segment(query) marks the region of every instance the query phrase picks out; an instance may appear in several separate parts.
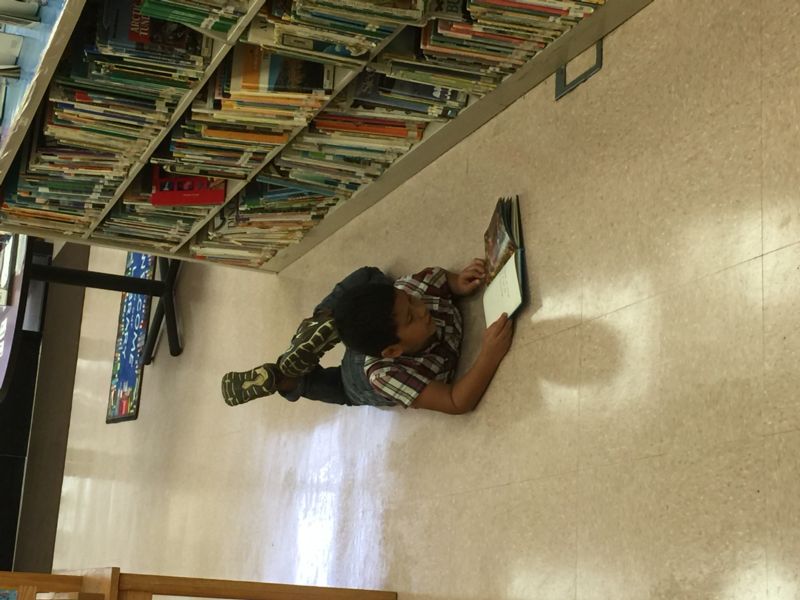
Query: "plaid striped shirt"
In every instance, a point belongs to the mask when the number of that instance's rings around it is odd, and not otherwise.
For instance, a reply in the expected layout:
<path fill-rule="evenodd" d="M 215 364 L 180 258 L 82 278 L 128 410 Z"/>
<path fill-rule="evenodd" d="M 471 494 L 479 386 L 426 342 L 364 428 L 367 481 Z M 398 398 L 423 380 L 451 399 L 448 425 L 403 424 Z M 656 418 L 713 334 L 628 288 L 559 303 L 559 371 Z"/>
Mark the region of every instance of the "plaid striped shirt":
<path fill-rule="evenodd" d="M 395 358 L 366 357 L 364 368 L 369 383 L 378 394 L 406 407 L 410 406 L 429 383 L 434 380 L 448 383 L 452 381 L 456 370 L 463 333 L 462 316 L 453 301 L 453 295 L 447 282 L 447 272 L 443 269 L 434 267 L 395 281 L 395 287 L 422 299 L 436 324 L 436 331 L 429 346 L 415 355 L 405 355 Z"/>

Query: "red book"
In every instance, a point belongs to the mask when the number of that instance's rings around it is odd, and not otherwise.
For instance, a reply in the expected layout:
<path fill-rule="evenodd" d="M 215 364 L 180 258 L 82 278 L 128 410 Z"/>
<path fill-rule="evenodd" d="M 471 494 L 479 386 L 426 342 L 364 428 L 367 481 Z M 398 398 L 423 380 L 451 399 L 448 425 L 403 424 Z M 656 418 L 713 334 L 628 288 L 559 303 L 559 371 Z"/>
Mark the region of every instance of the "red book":
<path fill-rule="evenodd" d="M 226 191 L 226 181 L 222 179 L 213 180 L 201 176 L 173 175 L 162 171 L 160 167 L 153 165 L 152 190 L 150 200 L 151 204 L 158 206 L 186 206 L 209 205 L 220 205 L 224 203 Z"/>

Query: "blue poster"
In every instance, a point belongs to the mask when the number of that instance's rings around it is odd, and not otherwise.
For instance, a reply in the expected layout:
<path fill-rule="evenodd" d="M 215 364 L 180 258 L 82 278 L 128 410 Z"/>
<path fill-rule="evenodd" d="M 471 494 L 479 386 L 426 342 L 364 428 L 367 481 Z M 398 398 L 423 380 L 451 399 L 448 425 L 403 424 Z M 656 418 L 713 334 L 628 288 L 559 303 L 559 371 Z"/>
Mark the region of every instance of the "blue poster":
<path fill-rule="evenodd" d="M 143 353 L 148 330 L 151 296 L 124 292 L 122 296 L 110 390 L 106 422 L 110 423 L 134 419 L 138 416 L 139 399 L 143 369 Z M 145 278 L 153 278 L 155 267 L 155 258 L 147 254 L 131 252 L 127 255 L 126 276 Z"/>

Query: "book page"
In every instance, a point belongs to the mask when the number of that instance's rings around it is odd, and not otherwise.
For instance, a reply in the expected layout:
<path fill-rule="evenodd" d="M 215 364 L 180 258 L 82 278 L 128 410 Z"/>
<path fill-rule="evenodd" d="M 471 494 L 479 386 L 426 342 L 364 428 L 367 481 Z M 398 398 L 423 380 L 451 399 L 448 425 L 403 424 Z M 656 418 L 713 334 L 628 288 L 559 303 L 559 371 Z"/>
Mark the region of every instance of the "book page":
<path fill-rule="evenodd" d="M 516 254 L 512 254 L 504 266 L 487 287 L 484 293 L 483 300 L 484 312 L 487 326 L 491 325 L 504 312 L 511 316 L 522 303 L 522 293 L 520 289 L 516 263 L 517 259 Z"/>

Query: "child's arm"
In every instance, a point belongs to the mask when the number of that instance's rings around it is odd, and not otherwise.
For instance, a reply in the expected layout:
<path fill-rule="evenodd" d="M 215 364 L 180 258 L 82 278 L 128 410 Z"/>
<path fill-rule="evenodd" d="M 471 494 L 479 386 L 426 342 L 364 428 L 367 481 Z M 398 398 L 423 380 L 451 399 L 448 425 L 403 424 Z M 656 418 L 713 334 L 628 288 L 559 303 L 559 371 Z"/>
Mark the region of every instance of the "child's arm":
<path fill-rule="evenodd" d="M 513 335 L 513 323 L 504 312 L 498 320 L 486 329 L 481 350 L 474 364 L 459 380 L 452 384 L 433 381 L 427 385 L 412 405 L 415 408 L 422 408 L 450 414 L 462 414 L 472 411 L 477 406 L 503 358 L 509 349 Z"/>

